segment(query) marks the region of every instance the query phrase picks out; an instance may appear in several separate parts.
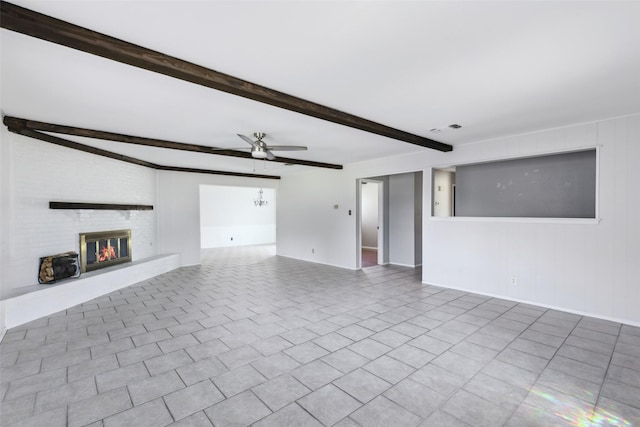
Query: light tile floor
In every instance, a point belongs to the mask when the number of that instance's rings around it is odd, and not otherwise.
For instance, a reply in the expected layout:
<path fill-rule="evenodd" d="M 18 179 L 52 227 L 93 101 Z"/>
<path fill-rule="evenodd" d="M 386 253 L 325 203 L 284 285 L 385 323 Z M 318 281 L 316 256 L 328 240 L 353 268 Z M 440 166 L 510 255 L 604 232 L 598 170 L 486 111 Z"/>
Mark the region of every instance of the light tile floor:
<path fill-rule="evenodd" d="M 421 270 L 388 266 L 351 271 L 275 256 L 271 246 L 204 251 L 202 265 L 179 269 L 8 331 L 0 347 L 1 426 L 167 426 L 227 426 L 231 425 L 282 426 L 603 426 L 640 426 L 640 328 L 464 292 L 420 284 Z"/>

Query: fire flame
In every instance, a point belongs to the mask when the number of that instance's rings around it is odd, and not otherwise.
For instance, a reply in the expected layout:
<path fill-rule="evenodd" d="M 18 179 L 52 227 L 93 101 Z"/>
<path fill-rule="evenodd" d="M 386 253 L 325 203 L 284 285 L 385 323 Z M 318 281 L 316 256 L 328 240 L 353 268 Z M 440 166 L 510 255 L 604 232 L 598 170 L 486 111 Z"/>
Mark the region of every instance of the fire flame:
<path fill-rule="evenodd" d="M 98 261 L 101 262 L 117 258 L 117 255 L 114 247 L 108 246 L 110 247 L 102 246 L 98 255 Z"/>

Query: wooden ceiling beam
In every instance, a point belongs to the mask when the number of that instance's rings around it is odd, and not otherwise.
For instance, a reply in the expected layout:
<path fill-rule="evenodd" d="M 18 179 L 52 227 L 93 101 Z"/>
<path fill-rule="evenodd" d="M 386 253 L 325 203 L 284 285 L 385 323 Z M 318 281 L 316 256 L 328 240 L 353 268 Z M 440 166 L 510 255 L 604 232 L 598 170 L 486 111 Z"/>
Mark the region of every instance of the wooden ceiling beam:
<path fill-rule="evenodd" d="M 249 99 L 313 117 L 420 146 L 445 152 L 452 151 L 453 147 L 447 144 L 390 127 L 297 97 L 262 86 L 186 61 L 85 28 L 3 1 L 0 5 L 1 18 L 0 25 L 3 28 L 130 65 Z"/>
<path fill-rule="evenodd" d="M 160 139 L 146 138 L 139 136 L 123 135 L 123 134 L 56 124 L 24 119 L 16 117 L 5 116 L 3 119 L 4 124 L 9 128 L 20 129 L 27 129 L 44 132 L 61 133 L 61 134 L 79 136 L 110 141 L 121 142 L 126 144 L 145 145 L 149 147 L 167 148 L 173 150 L 190 151 L 198 153 L 213 154 L 219 156 L 223 156 L 238 157 L 244 159 L 253 159 L 250 153 L 245 153 L 241 151 L 231 150 L 221 150 L 215 147 L 210 147 L 206 145 L 188 144 L 181 142 L 168 141 Z M 264 161 L 283 163 L 295 165 L 308 166 L 331 169 L 342 169 L 342 165 L 338 165 L 331 163 L 316 162 L 309 160 L 292 159 L 287 157 L 282 157 L 278 156 L 273 160 L 266 160 Z"/>
<path fill-rule="evenodd" d="M 61 146 L 125 162 L 158 170 L 209 174 L 252 178 L 273 179 L 279 180 L 280 176 L 257 174 L 201 169 L 188 168 L 162 165 L 115 153 L 105 150 L 71 141 L 31 129 L 14 127 L 8 126 L 9 131 L 18 134 Z"/>
<path fill-rule="evenodd" d="M 109 132 L 42 122 L 7 116 L 3 118 L 4 124 L 11 128 L 32 130 L 78 136 L 124 143 L 187 151 L 249 159 L 253 159 L 250 153 L 233 150 L 221 150 L 214 147 L 155 139 L 121 134 Z M 277 156 L 275 160 L 264 160 L 282 163 L 325 168 L 334 169 L 343 169 L 342 165 L 296 159 Z"/>

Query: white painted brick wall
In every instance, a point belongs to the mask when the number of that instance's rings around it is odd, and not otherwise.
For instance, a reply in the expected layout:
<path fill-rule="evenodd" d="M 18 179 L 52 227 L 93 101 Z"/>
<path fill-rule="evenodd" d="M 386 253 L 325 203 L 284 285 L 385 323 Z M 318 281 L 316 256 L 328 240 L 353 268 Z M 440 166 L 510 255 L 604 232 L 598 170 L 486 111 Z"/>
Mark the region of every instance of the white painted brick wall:
<path fill-rule="evenodd" d="M 9 133 L 3 130 L 3 144 L 9 144 L 9 171 L 3 171 L 3 177 L 8 178 L 9 186 L 8 209 L 2 208 L 9 217 L 5 238 L 5 254 L 0 262 L 5 280 L 2 286 L 2 295 L 10 294 L 12 289 L 36 284 L 39 257 L 72 250 L 79 251 L 79 233 L 117 229 L 132 229 L 132 259 L 139 260 L 156 255 L 157 238 L 156 171 L 146 168 L 94 155 Z M 49 209 L 49 201 L 63 201 L 109 203 L 142 204 L 154 205 L 154 210 L 150 211 L 53 210 Z"/>

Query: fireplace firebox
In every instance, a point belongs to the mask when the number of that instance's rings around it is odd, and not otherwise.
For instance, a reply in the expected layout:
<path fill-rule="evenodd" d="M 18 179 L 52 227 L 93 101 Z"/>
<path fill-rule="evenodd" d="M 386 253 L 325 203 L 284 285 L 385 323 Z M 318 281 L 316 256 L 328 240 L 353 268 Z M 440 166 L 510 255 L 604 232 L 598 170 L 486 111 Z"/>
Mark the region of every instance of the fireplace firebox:
<path fill-rule="evenodd" d="M 114 265 L 131 261 L 131 230 L 115 230 L 108 231 L 85 233 L 80 233 L 80 252 L 81 270 L 83 273 Z"/>

